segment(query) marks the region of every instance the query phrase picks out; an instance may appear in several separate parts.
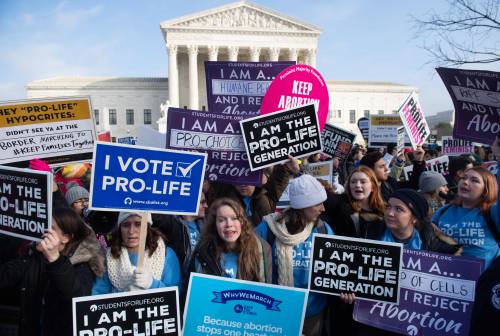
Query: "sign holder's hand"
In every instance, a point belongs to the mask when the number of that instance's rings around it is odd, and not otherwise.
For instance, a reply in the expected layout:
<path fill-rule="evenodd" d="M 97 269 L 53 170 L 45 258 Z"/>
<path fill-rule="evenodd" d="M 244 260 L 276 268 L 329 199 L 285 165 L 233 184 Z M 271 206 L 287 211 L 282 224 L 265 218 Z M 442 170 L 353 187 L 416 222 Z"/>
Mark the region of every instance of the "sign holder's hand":
<path fill-rule="evenodd" d="M 419 144 L 413 152 L 413 154 L 415 161 L 419 161 L 420 162 L 424 161 L 425 156 L 425 152 Z"/>
<path fill-rule="evenodd" d="M 42 236 L 43 238 L 36 246 L 37 251 L 41 252 L 50 263 L 54 262 L 60 257 L 59 248 L 62 242 L 61 241 L 56 233 L 53 229 L 48 229 L 48 231 Z"/>

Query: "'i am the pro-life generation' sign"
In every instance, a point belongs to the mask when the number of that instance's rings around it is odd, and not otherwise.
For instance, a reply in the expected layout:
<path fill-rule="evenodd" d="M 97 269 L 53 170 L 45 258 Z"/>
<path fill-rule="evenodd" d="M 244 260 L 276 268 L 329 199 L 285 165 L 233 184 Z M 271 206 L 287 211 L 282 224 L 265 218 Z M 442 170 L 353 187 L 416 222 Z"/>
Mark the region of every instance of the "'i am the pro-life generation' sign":
<path fill-rule="evenodd" d="M 30 159 L 39 158 L 54 166 L 60 166 L 72 162 L 91 161 L 94 143 L 97 138 L 89 97 L 71 97 L 69 98 L 34 99 L 0 103 L 0 164 L 7 164 L 13 166 L 28 167 Z"/>
<path fill-rule="evenodd" d="M 93 209 L 119 211 L 149 211 L 158 213 L 177 214 L 196 214 L 198 211 L 200 194 L 204 176 L 206 157 L 205 153 L 186 152 L 128 145 L 122 145 L 107 143 L 97 143 L 94 156 L 89 206 Z"/>
<path fill-rule="evenodd" d="M 401 298 L 398 304 L 383 302 L 372 302 L 361 300 L 356 300 L 353 316 L 356 321 L 393 332 L 410 335 L 427 335 L 431 336 L 450 335 L 469 335 L 471 314 L 475 296 L 476 283 L 484 267 L 482 260 L 465 257 L 448 255 L 427 251 L 405 250 L 403 254 L 403 267 L 401 275 Z"/>
<path fill-rule="evenodd" d="M 309 105 L 301 107 L 277 112 L 243 120 L 239 122 L 245 141 L 245 146 L 251 169 L 256 170 L 288 161 L 288 155 L 298 157 L 319 152 L 322 150 L 321 139 L 318 121 L 314 105 Z"/>
<path fill-rule="evenodd" d="M 402 244 L 339 236 L 334 236 L 319 234 L 315 234 L 313 241 L 313 254 L 310 269 L 309 287 L 311 291 L 333 295 L 339 295 L 343 293 L 353 293 L 358 298 L 395 303 L 399 302 L 399 280 L 402 262 Z"/>
<path fill-rule="evenodd" d="M 154 335 L 160 336 L 167 335 L 175 336 L 181 335 L 180 324 L 178 292 L 177 287 L 161 288 L 91 296 L 73 298 L 73 335 L 78 336 L 125 335 L 137 336 Z"/>
<path fill-rule="evenodd" d="M 52 205 L 52 174 L 47 172 L 1 166 L 0 167 L 0 234 L 3 234 L 34 241 L 40 241 L 44 233 L 51 227 Z"/>
<path fill-rule="evenodd" d="M 450 95 L 454 105 L 455 113 L 455 119 L 453 133 L 453 137 L 486 144 L 492 144 L 496 136 L 500 135 L 500 92 L 498 83 L 500 80 L 500 72 L 477 70 L 468 70 L 445 68 L 436 68 L 437 71 L 444 83 Z"/>
<path fill-rule="evenodd" d="M 307 300 L 307 291 L 300 288 L 287 287 L 200 274 L 191 273 L 187 295 L 186 309 L 184 314 L 183 335 L 271 335 L 296 336 L 301 335 Z"/>

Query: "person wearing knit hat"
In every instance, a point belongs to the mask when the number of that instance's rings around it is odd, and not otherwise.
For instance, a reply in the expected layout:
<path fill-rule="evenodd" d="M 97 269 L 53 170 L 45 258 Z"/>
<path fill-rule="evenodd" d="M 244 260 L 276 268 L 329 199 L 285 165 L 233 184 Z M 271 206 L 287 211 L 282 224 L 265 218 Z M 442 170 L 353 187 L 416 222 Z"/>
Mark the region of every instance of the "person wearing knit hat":
<path fill-rule="evenodd" d="M 75 212 L 83 218 L 83 210 L 88 207 L 89 197 L 89 192 L 84 188 L 80 186 L 75 184 L 75 185 L 68 188 L 65 197 L 68 204 Z"/>
<path fill-rule="evenodd" d="M 302 288 L 307 288 L 309 276 L 309 265 L 312 253 L 312 238 L 314 233 L 333 234 L 332 228 L 319 218 L 324 209 L 323 202 L 328 198 L 325 189 L 315 178 L 310 175 L 305 174 L 291 181 L 289 189 L 290 201 L 290 207 L 279 213 L 273 213 L 265 216 L 263 222 L 256 227 L 255 231 L 273 247 L 273 282 L 281 285 Z M 310 335 L 322 335 L 324 311 L 326 306 L 326 297 L 322 294 L 310 293 L 306 310 L 306 318 L 304 322 L 303 334 Z"/>
<path fill-rule="evenodd" d="M 111 245 L 106 252 L 106 271 L 104 275 L 97 278 L 92 290 L 92 295 L 122 292 L 133 290 L 149 289 L 180 285 L 181 281 L 179 261 L 174 251 L 164 243 L 164 237 L 158 229 L 151 227 L 151 217 L 148 218 L 144 263 L 141 269 L 137 267 L 142 214 L 133 212 L 120 212 L 117 221 L 117 228 L 112 232 Z"/>
<path fill-rule="evenodd" d="M 437 172 L 431 171 L 427 171 L 422 173 L 419 180 L 419 187 L 420 191 L 426 200 L 429 206 L 431 215 L 439 208 L 445 205 L 445 200 L 447 196 L 448 192 L 448 183 L 444 176 Z"/>
<path fill-rule="evenodd" d="M 459 250 L 459 246 L 449 237 L 434 229 L 429 220 L 429 208 L 427 202 L 424 197 L 413 189 L 407 189 L 403 188 L 396 191 L 390 197 L 384 213 L 384 220 L 386 229 L 380 240 L 385 241 L 402 243 L 406 249 L 422 250 L 426 250 L 443 253 L 454 254 Z"/>

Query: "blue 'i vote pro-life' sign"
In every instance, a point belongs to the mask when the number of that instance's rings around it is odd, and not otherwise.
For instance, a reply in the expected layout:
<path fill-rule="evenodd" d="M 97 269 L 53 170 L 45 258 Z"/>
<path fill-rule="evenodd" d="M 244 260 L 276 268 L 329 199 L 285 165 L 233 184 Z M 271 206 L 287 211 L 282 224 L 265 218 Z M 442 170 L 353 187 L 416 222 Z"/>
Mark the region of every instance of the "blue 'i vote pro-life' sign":
<path fill-rule="evenodd" d="M 122 211 L 148 211 L 157 213 L 178 214 L 197 214 L 200 194 L 204 176 L 206 161 L 206 154 L 135 146 L 106 143 L 97 143 L 95 147 L 89 205 L 91 209 Z"/>

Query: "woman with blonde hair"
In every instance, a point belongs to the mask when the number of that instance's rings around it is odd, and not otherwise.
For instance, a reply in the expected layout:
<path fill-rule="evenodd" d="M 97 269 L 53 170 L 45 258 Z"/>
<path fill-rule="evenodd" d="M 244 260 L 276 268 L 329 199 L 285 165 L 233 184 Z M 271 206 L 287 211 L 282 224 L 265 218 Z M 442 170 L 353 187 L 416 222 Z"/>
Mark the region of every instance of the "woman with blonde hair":
<path fill-rule="evenodd" d="M 497 178 L 486 169 L 479 167 L 473 167 L 466 170 L 458 183 L 457 196 L 453 202 L 437 210 L 432 219 L 433 223 L 446 234 L 463 246 L 463 255 L 479 258 L 485 260 L 485 268 L 489 267 L 493 260 L 500 255 L 500 249 L 498 245 L 500 238 L 500 211 L 497 204 L 499 190 L 498 183 L 498 172 Z M 498 158 L 500 155 L 500 139 L 498 136 L 492 147 L 493 152 Z"/>
<path fill-rule="evenodd" d="M 190 271 L 206 274 L 259 282 L 272 282 L 271 250 L 269 245 L 255 234 L 252 225 L 246 216 L 243 207 L 235 200 L 228 198 L 221 198 L 215 200 L 210 206 L 203 231 L 199 241 L 193 253 L 190 264 Z"/>

